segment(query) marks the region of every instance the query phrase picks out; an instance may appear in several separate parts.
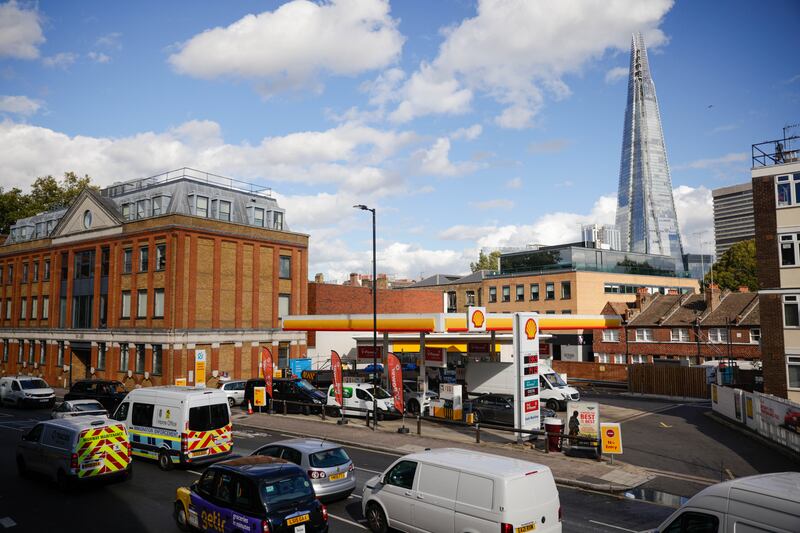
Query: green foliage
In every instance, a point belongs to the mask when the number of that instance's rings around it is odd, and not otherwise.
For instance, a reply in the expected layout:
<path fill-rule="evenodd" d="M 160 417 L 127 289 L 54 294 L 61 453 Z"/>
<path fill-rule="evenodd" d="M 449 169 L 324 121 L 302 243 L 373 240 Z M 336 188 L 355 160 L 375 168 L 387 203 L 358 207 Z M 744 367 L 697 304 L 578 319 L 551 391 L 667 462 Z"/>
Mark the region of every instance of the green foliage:
<path fill-rule="evenodd" d="M 501 253 L 500 251 L 494 251 L 487 255 L 482 251 L 481 251 L 477 262 L 470 263 L 471 272 L 475 272 L 481 270 L 499 270 L 499 260 Z"/>
<path fill-rule="evenodd" d="M 37 178 L 32 185 L 30 193 L 24 194 L 20 189 L 16 188 L 6 191 L 0 188 L 0 234 L 7 234 L 11 226 L 16 220 L 44 212 L 68 206 L 86 187 L 98 188 L 91 184 L 91 178 L 87 175 L 80 177 L 71 171 L 65 173 L 63 179 L 59 180 L 50 175 Z"/>
<path fill-rule="evenodd" d="M 736 290 L 741 286 L 747 286 L 751 292 L 758 290 L 757 269 L 754 239 L 737 243 L 732 246 L 721 256 L 713 266 L 713 281 L 723 289 Z M 712 271 L 705 275 L 704 284 L 710 283 L 712 279 Z"/>

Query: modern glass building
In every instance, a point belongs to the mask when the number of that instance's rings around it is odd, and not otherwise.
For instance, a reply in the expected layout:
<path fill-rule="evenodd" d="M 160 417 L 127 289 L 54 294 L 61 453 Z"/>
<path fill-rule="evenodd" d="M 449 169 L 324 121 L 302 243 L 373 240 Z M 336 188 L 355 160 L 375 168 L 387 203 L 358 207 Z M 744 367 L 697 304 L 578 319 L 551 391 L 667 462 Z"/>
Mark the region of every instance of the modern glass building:
<path fill-rule="evenodd" d="M 633 36 L 631 50 L 630 69 L 621 158 L 616 219 L 616 227 L 620 232 L 623 250 L 640 253 L 672 256 L 678 265 L 683 263 L 683 251 L 673 198 L 671 181 L 655 88 L 650 71 L 646 48 L 641 33 Z"/>

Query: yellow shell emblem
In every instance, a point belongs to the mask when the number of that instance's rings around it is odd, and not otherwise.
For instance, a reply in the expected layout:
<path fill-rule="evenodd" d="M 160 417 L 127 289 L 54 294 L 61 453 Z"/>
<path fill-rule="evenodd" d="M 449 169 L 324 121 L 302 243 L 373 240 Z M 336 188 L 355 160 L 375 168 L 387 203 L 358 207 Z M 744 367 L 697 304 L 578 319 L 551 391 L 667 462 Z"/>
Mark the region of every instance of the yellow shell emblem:
<path fill-rule="evenodd" d="M 472 315 L 472 323 L 475 328 L 480 328 L 483 326 L 485 319 L 484 313 L 480 310 L 475 310 Z"/>
<path fill-rule="evenodd" d="M 535 319 L 529 318 L 526 322 L 524 330 L 528 339 L 531 340 L 535 338 L 537 333 L 537 325 Z"/>

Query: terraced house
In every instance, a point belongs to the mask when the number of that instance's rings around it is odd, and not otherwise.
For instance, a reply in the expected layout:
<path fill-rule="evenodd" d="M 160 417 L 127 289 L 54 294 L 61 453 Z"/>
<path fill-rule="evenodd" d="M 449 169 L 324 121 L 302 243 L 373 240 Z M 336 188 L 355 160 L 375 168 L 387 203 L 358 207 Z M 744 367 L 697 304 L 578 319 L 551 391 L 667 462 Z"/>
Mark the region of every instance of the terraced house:
<path fill-rule="evenodd" d="M 0 251 L 0 340 L 2 347 L 0 374 L 24 373 L 44 376 L 50 382 L 60 384 L 88 376 L 123 379 L 143 385 L 172 383 L 175 378 L 186 378 L 193 384 L 195 352 L 206 350 L 209 378 L 213 370 L 233 378 L 246 378 L 257 374 L 260 346 L 270 346 L 276 359 L 285 365 L 288 358 L 305 355 L 305 334 L 279 332 L 278 322 L 281 315 L 306 313 L 308 235 L 288 231 L 284 213 L 268 189 L 186 168 L 156 176 L 119 183 L 99 191 L 85 189 L 69 207 L 16 221 Z"/>

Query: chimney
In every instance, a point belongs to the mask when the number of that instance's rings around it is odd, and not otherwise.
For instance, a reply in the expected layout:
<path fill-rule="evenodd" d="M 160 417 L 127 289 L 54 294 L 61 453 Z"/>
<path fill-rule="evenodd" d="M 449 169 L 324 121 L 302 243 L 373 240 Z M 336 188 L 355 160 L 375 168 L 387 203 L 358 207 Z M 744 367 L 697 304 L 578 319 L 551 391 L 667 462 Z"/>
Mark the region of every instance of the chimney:
<path fill-rule="evenodd" d="M 350 273 L 350 279 L 349 284 L 352 286 L 360 286 L 361 284 L 360 285 L 359 275 L 356 273 Z"/>
<path fill-rule="evenodd" d="M 741 293 L 749 293 L 749 287 L 744 285 L 738 287 L 738 292 Z"/>
<path fill-rule="evenodd" d="M 706 288 L 705 293 L 705 299 L 706 307 L 708 311 L 713 311 L 719 306 L 721 293 L 720 289 L 718 285 L 714 283 L 710 283 Z"/>
<path fill-rule="evenodd" d="M 388 289 L 388 279 L 386 275 L 382 274 L 383 275 L 378 275 L 377 279 L 377 283 L 376 285 L 378 289 Z"/>
<path fill-rule="evenodd" d="M 677 289 L 673 288 L 669 289 L 668 288 L 667 294 L 670 295 L 677 295 L 679 294 Z"/>
<path fill-rule="evenodd" d="M 636 293 L 636 307 L 639 311 L 643 311 L 650 303 L 652 299 L 652 295 L 651 295 L 646 287 L 638 287 Z"/>
<path fill-rule="evenodd" d="M 317 273 L 315 276 L 314 281 L 315 279 L 315 283 L 320 284 L 324 283 L 324 277 L 323 273 Z"/>

